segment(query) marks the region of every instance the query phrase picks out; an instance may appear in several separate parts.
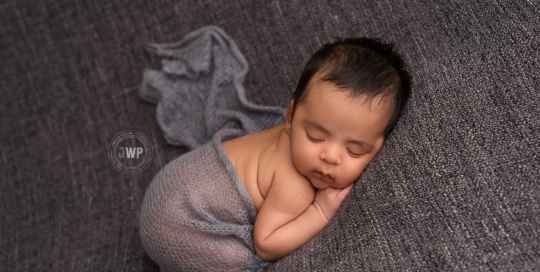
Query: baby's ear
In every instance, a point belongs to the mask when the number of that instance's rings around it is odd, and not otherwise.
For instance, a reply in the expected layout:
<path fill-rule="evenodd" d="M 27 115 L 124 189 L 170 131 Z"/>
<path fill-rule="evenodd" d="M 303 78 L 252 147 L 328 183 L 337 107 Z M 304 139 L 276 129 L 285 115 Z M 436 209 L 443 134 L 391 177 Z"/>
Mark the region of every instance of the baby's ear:
<path fill-rule="evenodd" d="M 292 99 L 289 107 L 286 114 L 285 121 L 286 131 L 290 136 L 290 132 L 292 123 L 293 113 L 294 99 Z"/>

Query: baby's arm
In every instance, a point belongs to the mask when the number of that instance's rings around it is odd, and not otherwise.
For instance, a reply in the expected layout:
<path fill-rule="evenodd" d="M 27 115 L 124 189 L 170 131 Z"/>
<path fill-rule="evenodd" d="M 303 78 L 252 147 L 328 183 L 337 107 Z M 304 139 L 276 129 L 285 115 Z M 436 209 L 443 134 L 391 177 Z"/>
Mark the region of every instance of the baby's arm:
<path fill-rule="evenodd" d="M 254 241 L 256 252 L 262 259 L 270 261 L 278 259 L 288 254 L 307 242 L 323 229 L 334 216 L 345 198 L 352 188 L 352 184 L 344 189 L 329 188 L 315 192 L 310 182 L 303 177 L 299 181 L 276 176 L 257 217 L 254 228 Z"/>

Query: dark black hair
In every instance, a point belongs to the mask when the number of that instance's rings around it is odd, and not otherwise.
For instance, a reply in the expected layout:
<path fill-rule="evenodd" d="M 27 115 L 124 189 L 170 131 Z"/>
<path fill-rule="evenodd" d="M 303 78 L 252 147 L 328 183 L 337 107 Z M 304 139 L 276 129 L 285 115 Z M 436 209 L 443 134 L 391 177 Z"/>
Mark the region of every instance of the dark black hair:
<path fill-rule="evenodd" d="M 325 72 L 321 80 L 332 82 L 341 89 L 348 92 L 352 98 L 364 95 L 371 101 L 374 97 L 387 96 L 393 101 L 393 114 L 385 130 L 385 137 L 393 130 L 403 110 L 410 95 L 411 78 L 406 69 L 404 61 L 394 50 L 393 44 L 384 44 L 380 39 L 364 38 L 351 38 L 349 39 L 337 39 L 334 43 L 325 44 L 309 58 L 303 70 L 293 96 L 294 100 L 293 113 L 296 107 L 306 96 L 306 89 L 310 81 L 317 72 Z"/>

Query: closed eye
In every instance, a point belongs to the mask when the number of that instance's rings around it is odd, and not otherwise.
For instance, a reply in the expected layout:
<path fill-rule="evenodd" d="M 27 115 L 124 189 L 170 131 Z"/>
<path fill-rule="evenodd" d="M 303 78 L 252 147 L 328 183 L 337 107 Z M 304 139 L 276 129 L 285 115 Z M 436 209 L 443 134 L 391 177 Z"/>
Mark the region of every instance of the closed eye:
<path fill-rule="evenodd" d="M 364 154 L 358 154 L 354 153 L 347 149 L 347 152 L 353 157 L 359 157 Z"/>
<path fill-rule="evenodd" d="M 319 140 L 312 137 L 306 132 L 306 134 L 309 140 L 316 143 L 322 142 L 324 140 Z"/>

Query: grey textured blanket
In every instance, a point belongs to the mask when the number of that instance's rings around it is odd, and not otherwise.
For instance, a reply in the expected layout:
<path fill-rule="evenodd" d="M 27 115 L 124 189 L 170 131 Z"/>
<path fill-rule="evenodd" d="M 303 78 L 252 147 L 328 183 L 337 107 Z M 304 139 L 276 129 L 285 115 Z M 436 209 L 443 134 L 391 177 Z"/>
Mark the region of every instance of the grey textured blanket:
<path fill-rule="evenodd" d="M 248 133 L 254 133 L 282 123 L 286 109 L 272 106 L 261 106 L 250 103 L 246 98 L 244 89 L 242 85 L 248 70 L 248 64 L 232 39 L 222 30 L 215 26 L 208 26 L 192 32 L 185 36 L 180 42 L 168 44 L 151 44 L 150 46 L 156 53 L 164 58 L 162 71 L 147 70 L 144 74 L 139 93 L 144 100 L 157 104 L 157 120 L 169 144 L 185 146 L 191 149 L 198 147 L 206 143 L 220 130 L 228 128 L 236 128 L 241 129 Z"/>
<path fill-rule="evenodd" d="M 165 57 L 162 71 L 147 70 L 139 93 L 143 99 L 157 104 L 157 120 L 169 144 L 186 146 L 194 150 L 170 162 L 158 173 L 147 190 L 141 210 L 140 237 L 148 255 L 161 266 L 161 271 L 257 271 L 268 265 L 255 254 L 252 239 L 252 233 L 256 215 L 252 200 L 240 181 L 234 167 L 225 154 L 220 141 L 272 127 L 281 123 L 286 110 L 280 107 L 258 106 L 247 101 L 242 84 L 248 69 L 248 65 L 232 40 L 218 27 L 209 26 L 190 33 L 182 41 L 172 44 L 153 44 L 152 48 L 161 56 Z M 212 143 L 206 143 L 213 138 Z"/>

